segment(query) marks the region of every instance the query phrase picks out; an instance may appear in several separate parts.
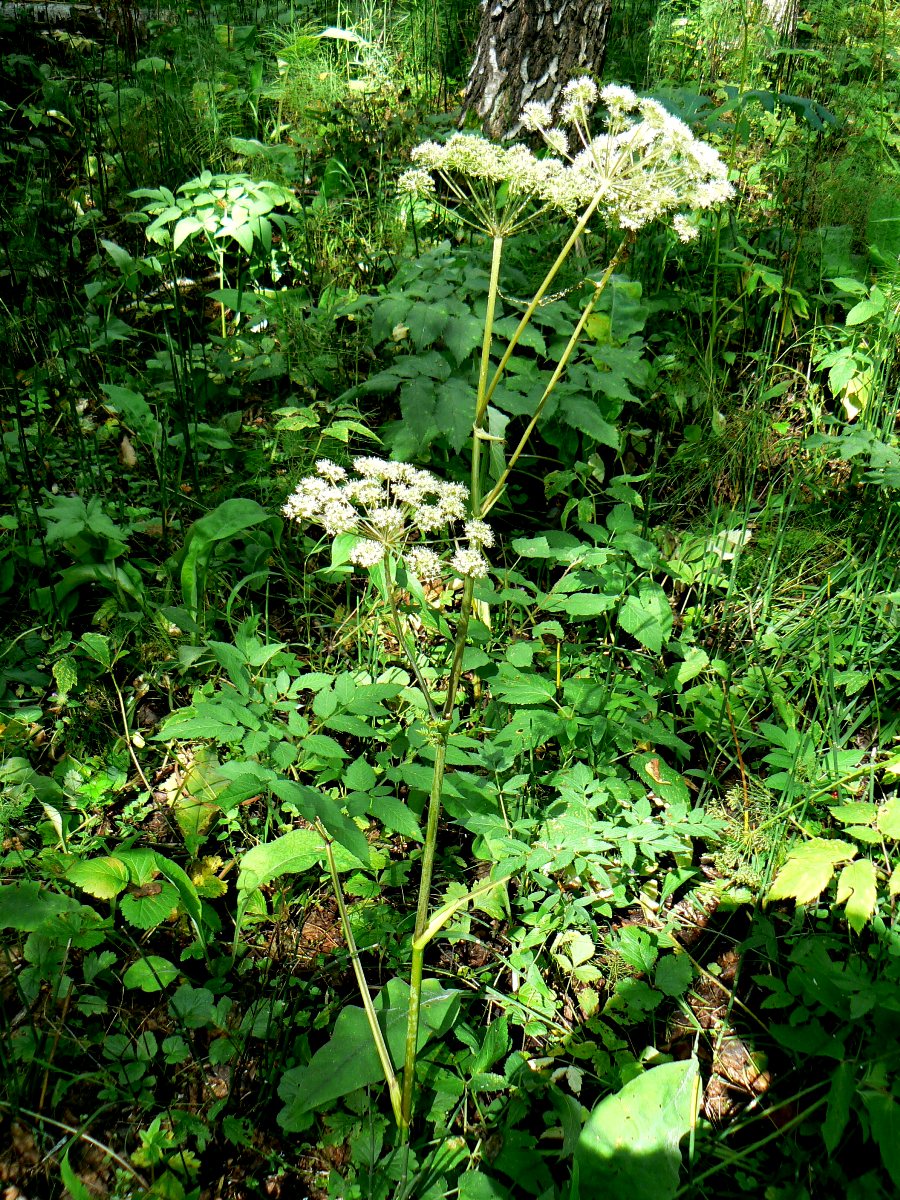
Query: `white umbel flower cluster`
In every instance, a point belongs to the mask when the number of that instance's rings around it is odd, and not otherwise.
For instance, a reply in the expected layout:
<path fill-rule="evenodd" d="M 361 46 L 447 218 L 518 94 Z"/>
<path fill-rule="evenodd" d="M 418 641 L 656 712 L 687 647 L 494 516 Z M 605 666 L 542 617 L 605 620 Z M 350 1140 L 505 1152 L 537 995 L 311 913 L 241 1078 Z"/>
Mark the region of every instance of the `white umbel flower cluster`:
<path fill-rule="evenodd" d="M 468 520 L 469 490 L 462 484 L 443 481 L 427 471 L 406 464 L 373 457 L 357 457 L 353 461 L 354 478 L 341 466 L 323 458 L 316 463 L 316 473 L 303 479 L 281 509 L 288 519 L 321 525 L 329 536 L 351 533 L 358 537 L 350 553 L 349 561 L 362 568 L 376 567 L 390 554 L 401 559 L 408 570 L 419 579 L 440 579 L 447 566 L 440 554 L 422 541 L 428 535 L 443 532 L 442 541 L 452 544 L 455 550 L 448 563 L 460 574 L 476 578 L 485 577 L 489 567 L 482 550 L 494 544 L 493 530 L 482 520 Z M 463 537 L 453 534 L 453 526 L 463 521 Z"/>
<path fill-rule="evenodd" d="M 448 196 L 463 199 L 460 178 L 498 187 L 504 183 L 519 200 L 533 200 L 540 209 L 556 208 L 575 218 L 593 204 L 599 217 L 626 230 L 636 230 L 660 218 L 671 223 L 682 242 L 696 236 L 695 213 L 721 204 L 733 196 L 727 167 L 715 149 L 696 138 L 690 128 L 653 99 L 641 99 L 627 86 L 609 85 L 600 90 L 590 77 L 571 80 L 564 89 L 558 119 L 563 128 L 554 125 L 550 106 L 535 101 L 526 105 L 521 116 L 525 128 L 542 136 L 553 156 L 539 159 L 523 145 L 498 146 L 476 135 L 454 134 L 446 143 L 424 142 L 411 152 L 415 167 L 400 178 L 404 194 L 435 198 L 433 172 L 444 180 Z M 605 132 L 593 137 L 589 125 L 598 101 L 606 109 Z"/>

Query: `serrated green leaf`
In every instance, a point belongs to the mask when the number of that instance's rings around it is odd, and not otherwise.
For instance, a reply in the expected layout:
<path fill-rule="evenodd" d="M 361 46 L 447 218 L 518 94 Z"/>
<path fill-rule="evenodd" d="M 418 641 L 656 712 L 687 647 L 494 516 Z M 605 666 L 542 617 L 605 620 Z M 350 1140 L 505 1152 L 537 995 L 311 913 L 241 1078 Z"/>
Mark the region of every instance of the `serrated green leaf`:
<path fill-rule="evenodd" d="M 665 994 L 672 997 L 682 996 L 690 986 L 693 976 L 693 967 L 687 955 L 680 953 L 672 953 L 664 955 L 657 963 L 654 981 L 655 986 Z"/>
<path fill-rule="evenodd" d="M 567 394 L 560 399 L 559 414 L 564 422 L 579 431 L 598 444 L 618 451 L 620 443 L 619 431 L 604 419 L 596 402 L 587 396 Z"/>
<path fill-rule="evenodd" d="M 640 587 L 637 595 L 629 595 L 618 614 L 618 624 L 642 645 L 653 653 L 658 654 L 671 635 L 673 624 L 673 614 L 665 593 L 660 586 L 646 581 Z"/>
<path fill-rule="evenodd" d="M 410 338 L 417 350 L 425 349 L 434 344 L 442 334 L 449 320 L 449 313 L 445 304 L 440 301 L 416 301 L 406 314 L 404 323 L 408 328 Z"/>
<path fill-rule="evenodd" d="M 94 632 L 85 632 L 81 637 L 79 643 L 87 655 L 107 670 L 111 664 L 111 656 L 110 641 L 108 637 Z"/>
<path fill-rule="evenodd" d="M 171 917 L 177 908 L 180 894 L 173 884 L 167 881 L 158 881 L 146 885 L 141 891 L 123 896 L 119 906 L 123 917 L 131 924 L 142 930 L 152 930 Z"/>
<path fill-rule="evenodd" d="M 73 657 L 68 655 L 58 659 L 52 666 L 52 673 L 57 686 L 58 693 L 60 700 L 64 700 L 68 695 L 78 684 L 78 674 L 76 662 Z"/>
<path fill-rule="evenodd" d="M 874 804 L 863 802 L 852 802 L 842 805 L 832 807 L 828 810 L 834 818 L 845 825 L 870 824 L 874 821 L 878 813 L 878 807 Z"/>
<path fill-rule="evenodd" d="M 408 806 L 393 795 L 371 796 L 367 811 L 388 830 L 398 833 L 403 837 L 420 842 L 424 840 L 422 832 L 418 822 Z"/>
<path fill-rule="evenodd" d="M 844 867 L 838 881 L 836 900 L 838 904 L 844 903 L 848 922 L 855 932 L 859 933 L 871 919 L 874 912 L 877 899 L 877 871 L 873 862 L 867 858 L 861 858 Z"/>
<path fill-rule="evenodd" d="M 472 313 L 451 317 L 444 328 L 442 336 L 444 343 L 458 366 L 482 344 L 483 334 L 483 321 Z"/>
<path fill-rule="evenodd" d="M 438 387 L 433 419 L 438 429 L 447 439 L 454 451 L 460 452 L 471 435 L 474 411 L 474 393 L 470 382 L 457 375 L 452 375 Z"/>
<path fill-rule="evenodd" d="M 893 840 L 900 840 L 900 797 L 894 796 L 887 800 L 885 804 L 879 808 L 877 816 L 877 828 L 884 837 Z"/>
<path fill-rule="evenodd" d="M 66 870 L 66 877 L 84 891 L 98 899 L 110 899 L 116 896 L 127 887 L 130 876 L 126 864 L 117 857 L 107 856 L 73 862 Z"/>
<path fill-rule="evenodd" d="M 815 900 L 831 882 L 836 865 L 852 860 L 858 851 L 856 846 L 840 840 L 814 838 L 792 851 L 773 882 L 768 894 L 768 900 L 793 899 L 800 905 L 808 904 Z"/>

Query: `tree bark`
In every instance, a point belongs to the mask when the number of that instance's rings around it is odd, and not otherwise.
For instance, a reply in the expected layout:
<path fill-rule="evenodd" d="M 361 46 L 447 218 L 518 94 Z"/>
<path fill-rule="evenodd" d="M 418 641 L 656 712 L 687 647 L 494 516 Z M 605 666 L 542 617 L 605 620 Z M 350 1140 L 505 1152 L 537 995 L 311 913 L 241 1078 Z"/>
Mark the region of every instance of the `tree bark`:
<path fill-rule="evenodd" d="M 570 79 L 586 73 L 598 78 L 603 63 L 611 0 L 483 0 L 483 14 L 475 55 L 463 103 L 463 118 L 472 111 L 480 118 L 486 134 L 497 139 L 515 137 L 521 127 L 519 115 L 525 102 L 539 101 L 553 105 Z"/>

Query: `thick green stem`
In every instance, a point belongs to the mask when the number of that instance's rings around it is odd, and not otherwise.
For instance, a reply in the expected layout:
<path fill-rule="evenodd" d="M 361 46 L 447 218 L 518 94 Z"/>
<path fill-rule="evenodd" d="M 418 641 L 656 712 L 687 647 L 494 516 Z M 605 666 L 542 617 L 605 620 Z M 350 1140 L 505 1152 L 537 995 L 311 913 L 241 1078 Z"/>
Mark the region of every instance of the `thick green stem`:
<path fill-rule="evenodd" d="M 481 505 L 481 516 L 485 516 L 497 502 L 502 494 L 511 473 L 524 450 L 549 399 L 577 346 L 587 322 L 616 269 L 627 255 L 632 238 L 629 234 L 622 242 L 594 289 L 543 393 L 534 413 L 520 439 L 502 474 Z"/>
<path fill-rule="evenodd" d="M 596 211 L 602 198 L 599 192 L 579 219 L 573 230 L 522 316 L 518 325 L 512 336 L 483 396 L 479 396 L 475 422 L 477 427 L 483 421 L 484 413 L 513 353 L 532 317 L 563 264 Z"/>
<path fill-rule="evenodd" d="M 334 857 L 332 841 L 320 824 L 317 829 L 324 841 L 332 885 L 338 908 L 342 928 L 351 958 L 353 969 L 372 1037 L 388 1087 L 395 1119 L 401 1130 L 405 1128 L 400 1087 L 374 1006 L 362 966 L 346 907 Z"/>
<path fill-rule="evenodd" d="M 464 585 L 445 702 L 437 730 L 434 765 L 428 807 L 414 938 L 403 1086 L 401 1130 L 407 1130 L 411 1122 L 424 950 L 427 942 L 421 940 L 428 926 L 431 888 L 436 850 L 447 749 L 457 692 L 462 672 L 462 665 L 473 601 L 474 579 L 466 577 Z"/>
<path fill-rule="evenodd" d="M 473 442 L 471 472 L 471 500 L 473 516 L 477 518 L 480 514 L 482 432 L 487 408 L 486 398 L 490 365 L 490 354 L 493 338 L 493 327 L 499 283 L 499 277 L 504 241 L 503 236 L 495 236 L 493 240 L 491 268 L 483 334 L 482 347 L 473 426 Z"/>

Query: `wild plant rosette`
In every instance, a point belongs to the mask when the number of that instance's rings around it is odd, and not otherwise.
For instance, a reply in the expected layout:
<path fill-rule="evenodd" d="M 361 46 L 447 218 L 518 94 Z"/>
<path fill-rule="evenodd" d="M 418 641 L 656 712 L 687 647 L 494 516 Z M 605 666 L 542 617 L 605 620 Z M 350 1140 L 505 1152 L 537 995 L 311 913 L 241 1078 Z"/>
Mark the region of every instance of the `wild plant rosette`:
<path fill-rule="evenodd" d="M 449 567 L 464 577 L 481 578 L 489 572 L 483 550 L 494 545 L 493 530 L 483 521 L 468 518 L 469 489 L 464 484 L 443 481 L 431 473 L 408 464 L 360 456 L 352 461 L 353 477 L 340 465 L 324 458 L 316 463 L 316 473 L 303 479 L 281 509 L 290 520 L 321 525 L 329 537 L 352 534 L 358 538 L 349 553 L 349 561 L 360 568 L 374 568 L 391 556 L 399 560 L 419 580 L 439 579 Z M 448 561 L 445 556 L 452 544 L 454 550 Z"/>
<path fill-rule="evenodd" d="M 539 158 L 526 145 L 498 146 L 476 135 L 454 134 L 444 144 L 428 141 L 414 148 L 411 156 L 415 166 L 401 175 L 397 183 L 400 194 L 429 200 L 446 209 L 453 200 L 474 202 L 477 211 L 485 209 L 481 191 L 505 186 L 518 201 L 517 221 L 521 226 L 523 206 L 533 200 L 541 211 L 558 208 L 572 218 L 589 207 L 610 224 L 633 232 L 656 220 L 668 220 L 682 242 L 697 237 L 696 213 L 727 201 L 733 194 L 726 165 L 713 147 L 695 137 L 690 128 L 653 99 L 639 97 L 627 86 L 609 85 L 600 90 L 589 76 L 570 81 L 564 89 L 557 124 L 550 105 L 536 102 L 526 104 L 521 117 L 524 128 L 541 136 L 554 156 Z M 590 126 L 599 101 L 605 109 L 605 132 L 593 137 Z M 443 194 L 436 194 L 435 175 L 443 181 Z"/>

